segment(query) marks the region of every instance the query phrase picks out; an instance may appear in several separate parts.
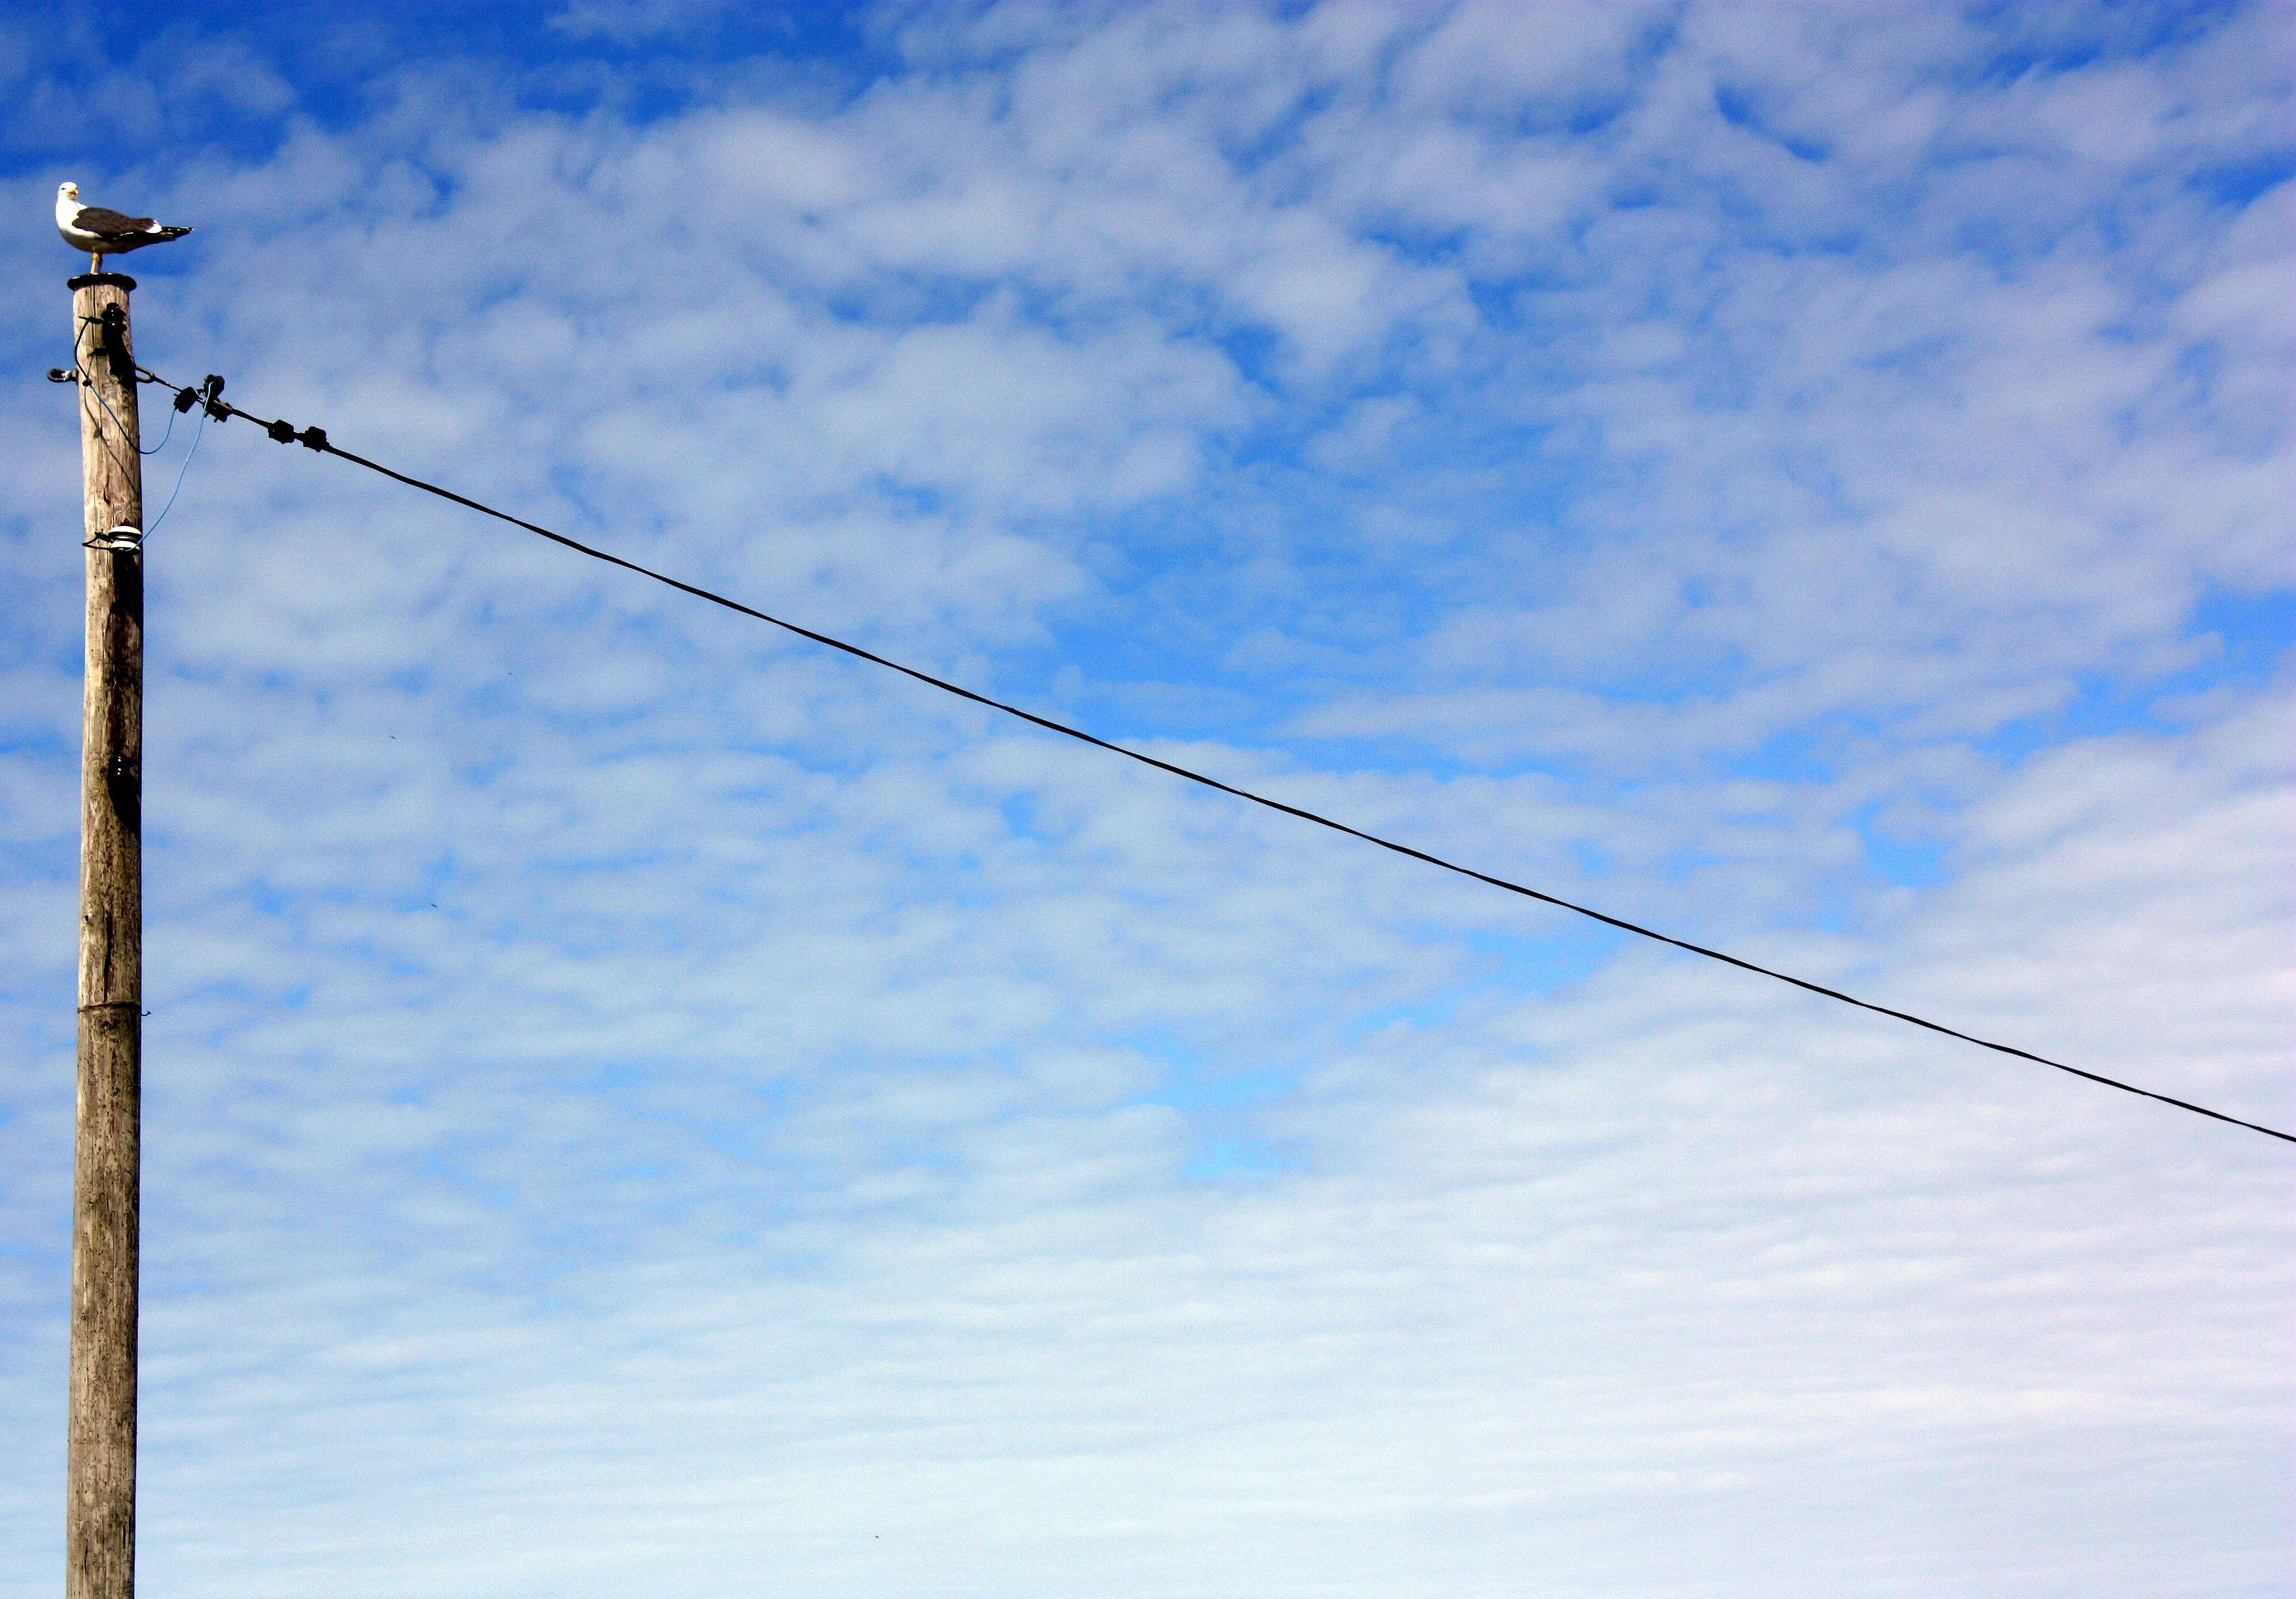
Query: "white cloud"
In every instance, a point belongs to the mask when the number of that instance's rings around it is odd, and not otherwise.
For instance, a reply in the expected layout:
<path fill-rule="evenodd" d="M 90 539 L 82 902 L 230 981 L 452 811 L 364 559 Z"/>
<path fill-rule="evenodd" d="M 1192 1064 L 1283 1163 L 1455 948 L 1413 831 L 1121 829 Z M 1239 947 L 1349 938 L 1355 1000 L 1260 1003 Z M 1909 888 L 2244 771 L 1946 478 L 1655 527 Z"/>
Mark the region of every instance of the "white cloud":
<path fill-rule="evenodd" d="M 230 425 L 213 430 L 153 554 L 145 1583 L 197 1593 L 1152 1593 L 1605 1594 L 2260 1592 L 2287 1554 L 2268 1484 L 2288 1442 L 2283 1168 L 2264 1141 L 1702 968 L 1007 726 Z M 840 94 L 744 67 L 652 111 L 532 109 L 512 70 L 395 65 L 349 110 L 267 111 L 298 71 L 226 40 L 175 45 L 270 136 L 233 143 L 149 114 L 181 149 L 110 182 L 201 231 L 137 296 L 144 358 L 617 550 L 1365 825 L 2069 1060 L 2285 1124 L 2287 688 L 2202 610 L 2285 591 L 2287 185 L 2226 200 L 2221 173 L 2269 170 L 2289 99 L 2276 12 L 2235 11 L 2152 42 L 2112 14 L 1336 5 L 1295 13 L 1190 6 L 917 8 L 878 19 L 903 65 Z M 59 1452 L 78 563 L 70 447 L 45 385 L 8 393 L 5 837 L 9 1033 L 0 1124 L 0 1405 L 29 1464 L 1 1479 L 0 1594 L 48 1581 Z M 668 8 L 579 6 L 561 31 L 657 37 Z M 0 325 L 36 371 L 62 306 L 29 296 Z"/>

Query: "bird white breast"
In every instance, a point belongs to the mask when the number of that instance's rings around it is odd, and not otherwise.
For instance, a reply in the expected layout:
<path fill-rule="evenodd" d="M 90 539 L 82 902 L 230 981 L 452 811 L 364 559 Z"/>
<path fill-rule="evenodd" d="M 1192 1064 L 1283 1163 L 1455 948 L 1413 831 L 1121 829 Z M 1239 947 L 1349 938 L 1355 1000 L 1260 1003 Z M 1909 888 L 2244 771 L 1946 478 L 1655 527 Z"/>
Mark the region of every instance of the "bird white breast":
<path fill-rule="evenodd" d="M 58 221 L 59 231 L 68 242 L 77 248 L 92 252 L 105 250 L 106 242 L 101 236 L 81 230 L 74 225 L 79 207 L 72 206 L 69 217 L 60 205 Z"/>

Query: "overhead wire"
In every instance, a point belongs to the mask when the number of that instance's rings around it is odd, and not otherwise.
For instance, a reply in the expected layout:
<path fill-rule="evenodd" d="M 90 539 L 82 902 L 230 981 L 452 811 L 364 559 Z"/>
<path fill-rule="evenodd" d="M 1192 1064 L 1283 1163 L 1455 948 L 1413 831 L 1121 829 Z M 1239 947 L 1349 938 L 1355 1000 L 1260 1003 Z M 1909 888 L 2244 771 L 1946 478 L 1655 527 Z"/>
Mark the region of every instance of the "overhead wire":
<path fill-rule="evenodd" d="M 86 351 L 80 341 L 84 335 L 75 331 L 75 365 L 69 376 L 82 395 L 82 409 L 86 411 L 86 395 L 93 392 L 105 414 L 109 415 L 120 439 L 125 442 L 129 433 L 127 425 L 86 368 Z M 166 518 L 179 496 L 192 460 L 196 455 L 210 411 L 203 406 L 191 445 L 179 465 L 178 475 L 159 515 L 150 521 L 142 531 L 146 538 Z M 160 442 L 147 450 L 137 444 L 135 453 L 145 459 L 160 454 L 171 439 L 174 422 L 190 406 L 180 403 L 171 406 Z M 103 433 L 100 422 L 95 429 L 99 440 L 124 472 L 127 463 Z M 157 383 L 160 380 L 139 365 L 131 369 L 139 380 Z M 102 325 L 100 317 L 81 317 L 81 326 Z M 64 381 L 66 374 L 59 373 L 51 375 L 57 381 Z M 140 484 L 140 469 L 135 475 Z"/>
<path fill-rule="evenodd" d="M 165 520 L 180 493 L 192 460 L 196 455 L 209 414 L 202 409 L 191 443 L 179 466 L 178 475 L 159 515 L 152 520 L 145 529 L 147 538 Z M 170 432 L 176 414 L 171 410 L 169 423 Z"/>
<path fill-rule="evenodd" d="M 161 441 L 147 450 L 139 447 L 138 454 L 148 458 L 162 452 L 172 437 L 172 429 L 178 414 L 174 408 L 170 407 Z M 110 409 L 107 399 L 106 409 Z"/>
<path fill-rule="evenodd" d="M 71 375 L 80 395 L 82 413 L 94 422 L 97 438 L 123 475 L 132 475 L 140 484 L 140 468 L 131 474 L 127 463 L 86 406 L 86 396 L 93 393 L 105 414 L 111 417 L 120 441 L 127 441 L 128 430 L 86 369 L 82 330 L 88 326 L 102 326 L 101 318 L 82 316 L 74 334 L 74 365 Z M 137 446 L 135 453 L 147 455 Z"/>
<path fill-rule="evenodd" d="M 2083 1080 L 2294 1144 L 2294 1134 L 1977 1035 L 1649 927 L 1361 829 L 1319 813 L 1231 783 L 988 695 L 588 544 L 450 489 L 341 448 L 316 426 L 299 430 L 283 420 L 263 419 L 220 399 L 223 380 L 211 376 L 203 390 L 176 389 L 177 398 L 194 394 L 217 421 L 234 415 L 258 424 L 277 443 L 297 443 L 516 528 L 576 552 L 976 704 L 1201 786 L 1507 892 L 1584 917 L 1622 932 L 1789 985 L 1812 994 L 2013 1058 L 2045 1066 Z"/>

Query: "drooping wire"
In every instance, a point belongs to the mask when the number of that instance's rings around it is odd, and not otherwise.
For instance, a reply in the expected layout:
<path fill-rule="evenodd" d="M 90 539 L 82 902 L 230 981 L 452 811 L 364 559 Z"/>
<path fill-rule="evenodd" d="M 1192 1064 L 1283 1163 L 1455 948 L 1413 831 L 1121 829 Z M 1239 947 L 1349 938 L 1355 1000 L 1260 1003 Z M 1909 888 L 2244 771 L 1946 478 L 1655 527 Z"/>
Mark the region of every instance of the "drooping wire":
<path fill-rule="evenodd" d="M 78 379 L 78 387 L 82 398 L 82 411 L 86 413 L 86 395 L 94 393 L 100 406 L 111 419 L 119 439 L 123 441 L 129 436 L 127 429 L 94 380 L 86 373 L 83 343 L 85 333 L 76 329 L 74 346 L 74 375 Z M 95 430 L 98 439 L 123 474 L 127 474 L 127 464 L 119 455 L 116 447 L 105 437 L 99 422 Z M 102 324 L 97 318 L 81 317 L 80 327 Z M 140 482 L 140 471 L 134 475 Z M 171 430 L 173 418 L 171 414 L 169 427 Z"/>
<path fill-rule="evenodd" d="M 148 523 L 145 531 L 146 539 L 163 522 L 180 492 L 191 462 L 196 455 L 203 432 L 208 413 L 202 406 L 193 438 L 179 467 L 178 475 L 168 498 L 160 513 Z M 170 431 L 176 412 L 171 408 L 169 425 Z"/>
<path fill-rule="evenodd" d="M 193 439 L 179 467 L 178 476 L 159 516 L 151 520 L 143 531 L 146 538 L 163 521 L 180 493 L 189 464 L 196 454 L 209 412 L 203 406 Z M 83 364 L 85 353 L 76 336 L 74 373 L 82 393 L 93 392 L 123 440 L 127 437 L 127 428 L 94 381 L 86 375 Z M 171 406 L 161 441 L 148 450 L 136 446 L 136 454 L 146 458 L 158 455 L 171 439 L 174 422 L 187 406 L 181 404 Z M 135 369 L 138 376 L 156 383 L 160 380 L 140 366 Z M 107 442 L 105 447 L 118 463 L 117 452 Z M 83 317 L 82 324 L 94 324 L 98 319 Z M 102 428 L 96 430 L 101 439 Z"/>
<path fill-rule="evenodd" d="M 157 445 L 149 449 L 139 448 L 138 454 L 146 457 L 156 455 L 165 448 L 172 435 L 172 427 L 178 414 L 171 406 L 162 439 Z M 106 400 L 106 410 L 111 409 Z M 115 413 L 115 422 L 118 420 Z"/>
<path fill-rule="evenodd" d="M 2294 1144 L 2296 1135 L 1989 1039 L 1623 919 L 1542 890 L 1465 865 L 1322 815 L 1227 783 L 972 690 L 594 546 L 335 446 L 320 427 L 298 430 L 285 421 L 262 419 L 218 398 L 222 381 L 211 377 L 202 394 L 211 415 L 238 416 L 261 426 L 278 443 L 298 443 L 546 539 L 582 554 L 900 675 L 964 700 L 1225 794 L 1370 844 L 1387 851 L 1607 925 L 1618 931 L 1786 984 L 1817 996 L 2104 1086 Z"/>
<path fill-rule="evenodd" d="M 85 335 L 76 335 L 74 375 L 81 378 L 81 386 L 94 392 L 99 402 L 124 439 L 127 430 L 125 423 L 97 385 L 86 377 L 84 364 L 85 351 L 78 340 Z M 183 407 L 172 407 L 169 413 L 161 440 L 148 450 L 137 445 L 137 455 L 147 458 L 157 455 L 164 449 L 171 438 L 174 422 Z M 81 317 L 81 326 L 101 325 L 101 318 Z M 143 368 L 136 371 L 143 375 Z"/>

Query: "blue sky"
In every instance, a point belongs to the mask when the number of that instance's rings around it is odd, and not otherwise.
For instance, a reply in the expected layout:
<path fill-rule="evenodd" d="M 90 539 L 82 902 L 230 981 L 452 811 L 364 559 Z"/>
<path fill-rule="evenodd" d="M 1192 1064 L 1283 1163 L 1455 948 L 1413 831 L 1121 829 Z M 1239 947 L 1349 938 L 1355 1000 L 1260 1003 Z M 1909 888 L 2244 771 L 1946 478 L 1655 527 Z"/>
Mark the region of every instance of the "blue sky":
<path fill-rule="evenodd" d="M 144 1493 L 147 1587 L 187 1595 L 2266 1595 L 2284 1578 L 2292 1290 L 2284 1157 L 2243 1136 L 1686 962 L 1185 790 L 592 565 L 233 425 L 209 429 L 151 554 Z M 2267 6 L 68 6 L 0 23 L 1 335 L 28 381 L 64 358 L 56 184 L 189 223 L 186 242 L 135 257 L 138 353 L 251 407 L 875 649 L 1427 849 L 2236 1114 L 2290 1122 L 2289 13 Z M 58 390 L 0 394 L 0 1595 L 50 1591 L 60 1559 L 80 558 L 75 434 Z"/>

